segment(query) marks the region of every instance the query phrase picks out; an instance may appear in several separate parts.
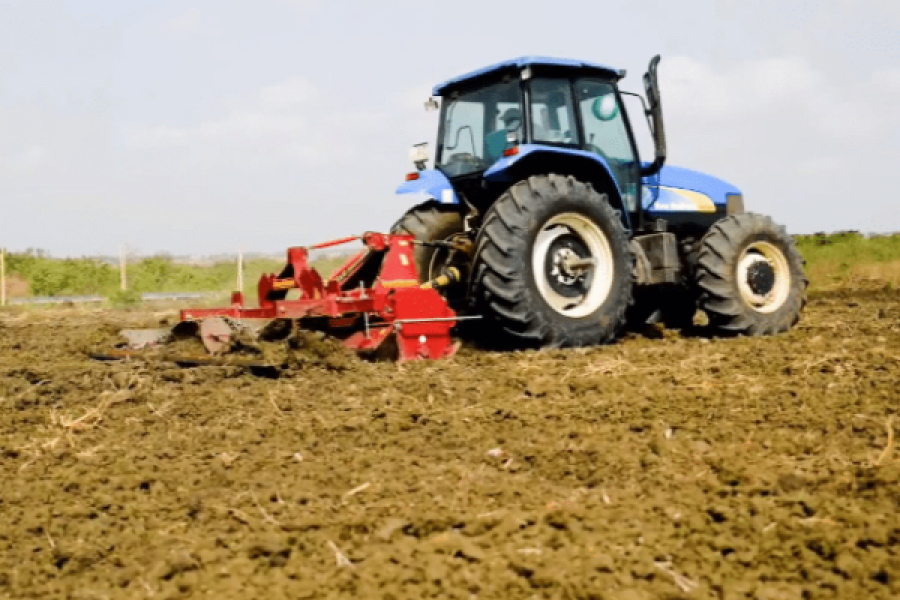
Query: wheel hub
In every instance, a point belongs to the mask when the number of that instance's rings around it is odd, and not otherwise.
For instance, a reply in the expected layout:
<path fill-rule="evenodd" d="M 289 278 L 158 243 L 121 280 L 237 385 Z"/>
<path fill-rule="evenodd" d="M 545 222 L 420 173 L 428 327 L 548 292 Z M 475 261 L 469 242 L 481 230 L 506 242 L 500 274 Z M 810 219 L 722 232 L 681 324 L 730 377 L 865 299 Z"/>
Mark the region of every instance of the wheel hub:
<path fill-rule="evenodd" d="M 770 293 L 775 286 L 776 273 L 773 267 L 767 260 L 759 260 L 748 266 L 747 273 L 747 283 L 754 294 L 761 296 L 765 296 Z"/>
<path fill-rule="evenodd" d="M 578 257 L 570 248 L 564 248 L 557 251 L 553 259 L 553 267 L 550 274 L 556 277 L 557 281 L 566 285 L 571 285 L 575 283 L 579 277 L 579 273 L 574 273 L 568 269 L 568 262 L 573 258 Z"/>
<path fill-rule="evenodd" d="M 585 282 L 588 270 L 572 268 L 571 263 L 576 260 L 590 257 L 590 252 L 581 240 L 571 233 L 567 233 L 554 240 L 547 254 L 547 259 L 545 267 L 547 279 L 554 291 L 564 296 L 574 298 L 583 295 L 585 291 Z"/>
<path fill-rule="evenodd" d="M 758 241 L 749 245 L 740 256 L 737 267 L 737 278 L 738 288 L 742 298 L 756 311 L 769 314 L 779 309 L 789 297 L 791 276 L 786 258 L 780 249 L 767 241 Z"/>
<path fill-rule="evenodd" d="M 532 252 L 532 266 L 539 292 L 552 309 L 567 317 L 581 318 L 591 314 L 601 306 L 612 288 L 614 274 L 612 250 L 603 231 L 588 218 L 576 213 L 561 213 L 551 218 L 538 233 Z"/>

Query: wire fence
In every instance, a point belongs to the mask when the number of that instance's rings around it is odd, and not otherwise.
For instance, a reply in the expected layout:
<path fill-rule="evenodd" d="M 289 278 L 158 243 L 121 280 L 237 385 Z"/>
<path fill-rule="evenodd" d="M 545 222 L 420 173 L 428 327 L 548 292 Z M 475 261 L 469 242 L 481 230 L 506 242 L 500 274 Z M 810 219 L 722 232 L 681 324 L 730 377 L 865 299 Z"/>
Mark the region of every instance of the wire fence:
<path fill-rule="evenodd" d="M 88 296 L 52 296 L 7 298 L 6 305 L 43 305 L 66 304 L 98 304 L 108 302 L 109 298 L 97 295 Z M 208 291 L 210 292 L 184 292 L 176 293 L 156 292 L 140 294 L 140 301 L 170 301 L 193 300 L 226 296 L 225 292 Z"/>
<path fill-rule="evenodd" d="M 28 292 L 31 282 L 14 270 L 10 278 L 7 271 L 10 264 L 8 252 L 0 246 L 0 306 L 50 305 L 129 304 L 140 302 L 169 301 L 193 301 L 227 296 L 228 292 L 221 288 L 217 291 L 150 291 L 137 293 L 131 291 L 129 257 L 123 245 L 119 257 L 118 290 L 114 292 L 107 290 L 87 290 L 82 294 L 72 294 L 68 289 L 31 296 Z M 95 269 L 82 269 L 80 264 L 69 270 L 38 269 L 44 280 L 64 279 L 68 278 L 78 280 L 83 288 L 86 279 L 106 274 Z M 161 265 L 171 271 L 179 269 L 183 276 L 186 270 L 194 269 L 200 274 L 205 267 L 172 263 L 170 259 L 164 259 Z M 236 264 L 238 289 L 243 289 L 244 269 L 243 251 L 238 253 Z M 220 287 L 222 272 L 206 278 L 207 290 Z M 69 260 L 59 260 L 38 254 L 35 258 L 50 263 L 54 266 L 67 264 Z M 160 287 L 167 286 L 172 289 L 172 282 L 164 282 L 167 270 L 163 269 L 161 275 L 158 271 L 153 274 L 160 278 Z M 137 277 L 145 290 L 147 286 L 146 271 L 142 276 L 139 263 Z M 189 281 L 188 285 L 197 286 L 198 280 Z M 89 266 L 93 267 L 97 261 L 88 259 Z M 191 276 L 194 272 L 188 271 L 186 275 Z"/>
<path fill-rule="evenodd" d="M 223 298 L 235 290 L 246 292 L 245 281 L 254 282 L 263 275 L 280 272 L 284 265 L 281 259 L 256 253 L 247 261 L 242 248 L 235 256 L 209 262 L 187 262 L 164 256 L 139 258 L 129 255 L 125 247 L 120 248 L 118 269 L 102 258 L 54 259 L 42 251 L 10 254 L 0 246 L 0 306 L 27 305 L 78 305 L 99 304 L 128 305 L 139 302 L 170 301 L 194 301 L 209 298 Z M 353 253 L 332 251 L 317 251 L 311 263 L 326 278 Z M 148 290 L 192 290 L 188 291 L 143 291 Z M 250 283 L 251 292 L 257 286 Z"/>

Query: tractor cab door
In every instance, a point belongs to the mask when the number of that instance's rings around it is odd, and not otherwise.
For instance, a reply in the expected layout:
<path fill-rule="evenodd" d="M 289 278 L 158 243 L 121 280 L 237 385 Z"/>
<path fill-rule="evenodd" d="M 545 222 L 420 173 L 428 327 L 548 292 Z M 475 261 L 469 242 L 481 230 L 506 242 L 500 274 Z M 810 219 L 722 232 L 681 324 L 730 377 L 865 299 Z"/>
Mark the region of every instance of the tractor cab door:
<path fill-rule="evenodd" d="M 639 211 L 640 185 L 640 161 L 614 85 L 605 81 L 589 79 L 580 79 L 575 82 L 576 99 L 583 129 L 582 148 L 603 157 L 609 164 L 617 181 L 625 205 L 630 213 Z"/>

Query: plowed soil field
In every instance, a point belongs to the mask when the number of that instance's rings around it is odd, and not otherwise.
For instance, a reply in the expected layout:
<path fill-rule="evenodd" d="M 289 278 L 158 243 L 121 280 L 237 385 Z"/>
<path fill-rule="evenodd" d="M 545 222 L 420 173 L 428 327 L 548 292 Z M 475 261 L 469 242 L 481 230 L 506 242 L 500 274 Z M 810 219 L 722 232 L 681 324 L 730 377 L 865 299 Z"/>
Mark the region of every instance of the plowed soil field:
<path fill-rule="evenodd" d="M 0 597 L 98 599 L 137 598 L 590 598 L 615 600 L 698 599 L 900 598 L 900 417 L 900 304 L 896 290 L 874 288 L 832 291 L 812 298 L 800 326 L 783 336 L 761 339 L 709 339 L 656 330 L 605 347 L 572 351 L 489 353 L 464 348 L 453 360 L 402 365 L 366 362 L 323 345 L 297 351 L 295 372 L 277 379 L 259 378 L 236 366 L 186 369 L 141 359 L 104 363 L 88 360 L 86 351 L 109 345 L 122 326 L 158 325 L 169 313 L 61 310 L 0 313 Z"/>

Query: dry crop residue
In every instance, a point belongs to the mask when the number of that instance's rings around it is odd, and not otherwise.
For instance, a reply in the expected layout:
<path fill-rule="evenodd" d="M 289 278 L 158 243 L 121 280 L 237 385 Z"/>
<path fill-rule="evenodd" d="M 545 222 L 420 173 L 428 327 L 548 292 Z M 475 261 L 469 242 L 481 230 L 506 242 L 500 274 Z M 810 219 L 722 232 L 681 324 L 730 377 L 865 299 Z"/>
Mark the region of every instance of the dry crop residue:
<path fill-rule="evenodd" d="M 775 338 L 710 340 L 666 333 L 656 340 L 633 336 L 616 345 L 586 350 L 500 354 L 464 350 L 454 360 L 401 366 L 357 360 L 307 360 L 303 369 L 276 380 L 253 377 L 238 367 L 181 368 L 150 362 L 96 363 L 84 351 L 110 342 L 122 326 L 155 325 L 160 316 L 132 312 L 39 311 L 3 314 L 0 326 L 0 597 L 25 598 L 316 598 L 345 597 L 426 598 L 779 599 L 900 597 L 900 454 L 896 439 L 900 373 L 900 309 L 895 291 L 851 290 L 815 297 L 797 329 Z"/>

